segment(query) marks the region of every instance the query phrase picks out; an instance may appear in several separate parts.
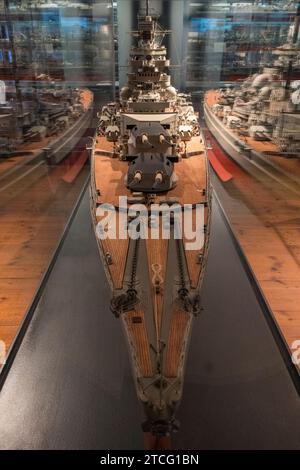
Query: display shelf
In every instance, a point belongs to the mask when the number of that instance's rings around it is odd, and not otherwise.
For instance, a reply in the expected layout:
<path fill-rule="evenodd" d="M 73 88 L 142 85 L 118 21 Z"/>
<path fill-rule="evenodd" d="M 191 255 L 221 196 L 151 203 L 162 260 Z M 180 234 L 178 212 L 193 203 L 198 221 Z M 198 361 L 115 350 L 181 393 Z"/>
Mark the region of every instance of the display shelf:
<path fill-rule="evenodd" d="M 114 46 L 112 38 L 112 16 L 109 8 L 113 2 L 103 0 L 86 4 L 66 1 L 62 2 L 37 2 L 5 1 L 0 9 L 0 79 L 11 79 L 16 78 L 22 80 L 33 79 L 36 75 L 54 73 L 54 78 L 69 79 L 71 66 L 74 73 L 81 72 L 75 79 L 86 81 L 92 76 L 97 80 L 111 81 L 112 74 L 110 60 Z M 7 29 L 7 24 L 10 24 L 11 33 Z"/>

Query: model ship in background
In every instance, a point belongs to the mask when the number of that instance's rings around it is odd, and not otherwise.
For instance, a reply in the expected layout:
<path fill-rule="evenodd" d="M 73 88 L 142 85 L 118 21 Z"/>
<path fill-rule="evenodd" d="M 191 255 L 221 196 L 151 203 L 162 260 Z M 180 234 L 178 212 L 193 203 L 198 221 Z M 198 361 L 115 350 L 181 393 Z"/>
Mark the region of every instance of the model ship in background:
<path fill-rule="evenodd" d="M 72 137 L 82 137 L 81 130 L 85 130 L 91 118 L 92 98 L 91 92 L 70 87 L 59 81 L 52 81 L 48 75 L 40 75 L 30 89 L 26 88 L 24 92 L 19 88 L 5 92 L 5 100 L 0 106 L 0 157 L 7 157 L 30 152 L 30 144 L 37 142 L 42 143 L 47 156 L 57 163 L 66 156 L 65 150 L 70 150 L 70 145 L 62 141 L 67 139 L 66 131 L 73 129 Z M 54 144 L 54 140 L 60 138 L 59 148 Z M 6 86 L 2 83 L 2 88 Z"/>
<path fill-rule="evenodd" d="M 175 417 L 175 412 L 182 395 L 184 367 L 193 317 L 200 313 L 200 291 L 207 255 L 210 219 L 210 192 L 206 151 L 195 112 L 189 96 L 179 93 L 171 86 L 166 48 L 161 44 L 166 32 L 161 29 L 155 16 L 150 16 L 148 2 L 146 12 L 139 17 L 138 30 L 132 34 L 138 39 L 131 52 L 128 85 L 121 90 L 119 102 L 109 104 L 101 110 L 99 126 L 92 152 L 91 197 L 91 208 L 100 254 L 113 293 L 111 308 L 115 316 L 121 318 L 128 341 L 138 397 L 144 408 L 146 419 L 143 430 L 157 436 L 167 435 L 178 427 Z M 200 245 L 189 248 L 185 236 L 175 237 L 179 222 L 174 211 L 166 219 L 164 209 L 173 209 L 175 204 L 178 215 L 184 213 L 184 218 L 190 218 L 196 233 L 201 239 Z M 145 228 L 156 228 L 156 236 L 140 237 L 120 236 L 120 231 L 138 224 L 138 231 L 142 232 L 141 222 L 136 212 L 142 204 Z M 116 237 L 102 237 L 104 229 L 101 223 L 107 215 L 112 217 L 112 224 L 116 230 Z M 128 210 L 120 204 L 120 197 L 127 197 Z M 168 230 L 171 237 L 164 237 L 163 231 Z M 197 215 L 199 209 L 203 216 L 199 222 Z M 157 212 L 153 217 L 154 204 Z"/>
<path fill-rule="evenodd" d="M 291 27 L 288 42 L 272 51 L 273 58 L 272 63 L 263 67 L 260 73 L 255 74 L 242 81 L 218 90 L 211 90 L 206 93 L 204 105 L 205 118 L 208 127 L 221 145 L 240 165 L 250 172 L 260 170 L 276 177 L 279 173 L 291 179 L 300 185 L 300 80 L 294 76 L 294 69 L 299 69 L 300 58 L 299 37 L 299 15 Z"/>
<path fill-rule="evenodd" d="M 63 82 L 51 80 L 48 75 L 40 75 L 32 84 L 31 88 L 22 89 L 19 82 L 14 84 L 1 82 L 0 87 L 2 91 L 2 102 L 0 106 L 0 190 L 9 187 L 27 176 L 29 169 L 32 176 L 41 174 L 42 166 L 46 169 L 48 165 L 58 164 L 69 154 L 84 135 L 91 124 L 93 109 L 93 93 L 86 89 L 80 89 L 68 86 Z"/>

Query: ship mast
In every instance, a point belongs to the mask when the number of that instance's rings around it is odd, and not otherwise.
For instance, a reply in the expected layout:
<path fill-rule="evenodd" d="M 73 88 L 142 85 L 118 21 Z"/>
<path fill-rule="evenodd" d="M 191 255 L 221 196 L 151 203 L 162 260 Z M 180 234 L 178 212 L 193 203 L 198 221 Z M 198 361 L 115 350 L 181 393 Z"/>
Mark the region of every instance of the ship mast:
<path fill-rule="evenodd" d="M 146 0 L 146 16 L 149 16 L 149 0 Z"/>

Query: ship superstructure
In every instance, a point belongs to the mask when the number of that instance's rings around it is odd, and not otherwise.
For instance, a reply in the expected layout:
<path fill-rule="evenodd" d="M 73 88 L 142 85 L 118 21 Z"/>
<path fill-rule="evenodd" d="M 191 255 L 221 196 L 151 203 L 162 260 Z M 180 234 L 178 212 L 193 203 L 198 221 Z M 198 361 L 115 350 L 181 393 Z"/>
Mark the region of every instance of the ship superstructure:
<path fill-rule="evenodd" d="M 122 89 L 118 103 L 109 103 L 99 114 L 99 126 L 92 153 L 91 208 L 101 258 L 113 293 L 111 308 L 114 315 L 122 320 L 129 346 L 138 396 L 144 407 L 145 414 L 144 431 L 160 436 L 168 434 L 178 426 L 175 417 L 175 411 L 182 395 L 184 367 L 192 320 L 201 310 L 200 287 L 202 282 L 208 247 L 210 214 L 210 189 L 208 179 L 208 167 L 204 142 L 201 136 L 198 120 L 189 96 L 179 93 L 172 87 L 166 49 L 162 42 L 166 33 L 159 25 L 155 16 L 150 14 L 147 1 L 146 11 L 138 17 L 138 29 L 133 32 L 136 42 L 131 51 L 127 86 Z M 194 246 L 189 246 L 188 234 L 184 227 L 189 219 L 199 243 Z M 103 236 L 107 229 L 102 223 L 109 218 L 114 237 Z M 139 236 L 132 236 L 137 231 Z M 124 207 L 124 197 L 127 203 Z"/>
<path fill-rule="evenodd" d="M 0 157 L 21 156 L 29 152 L 31 143 L 36 150 L 36 143 L 41 142 L 41 151 L 45 147 L 49 148 L 48 157 L 57 162 L 64 158 L 70 149 L 69 145 L 66 151 L 56 152 L 55 148 L 51 149 L 51 141 L 63 136 L 74 127 L 73 136 L 74 143 L 80 138 L 90 122 L 92 109 L 91 103 L 86 107 L 84 94 L 92 95 L 89 91 L 66 86 L 63 82 L 52 80 L 48 75 L 39 75 L 30 89 L 16 89 L 20 85 L 15 84 L 15 90 L 9 83 L 5 101 L 0 104 Z"/>
<path fill-rule="evenodd" d="M 11 152 L 17 151 L 18 147 L 26 142 L 40 140 L 48 135 L 54 134 L 64 129 L 70 120 L 78 118 L 83 111 L 83 107 L 80 101 L 80 90 L 68 88 L 58 82 L 53 81 L 47 76 L 41 76 L 36 79 L 34 87 L 30 90 L 23 91 L 19 89 L 19 93 L 10 92 L 5 103 L 0 104 L 0 120 L 1 154 L 9 156 Z"/>

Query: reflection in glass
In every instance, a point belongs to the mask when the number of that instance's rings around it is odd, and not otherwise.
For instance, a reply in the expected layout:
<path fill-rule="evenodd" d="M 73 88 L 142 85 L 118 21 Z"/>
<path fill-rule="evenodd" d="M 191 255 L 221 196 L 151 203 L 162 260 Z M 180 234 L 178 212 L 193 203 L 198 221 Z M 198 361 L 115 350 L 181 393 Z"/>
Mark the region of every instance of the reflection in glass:
<path fill-rule="evenodd" d="M 7 351 L 11 344 L 21 321 L 31 301 L 64 230 L 69 217 L 89 175 L 88 156 L 86 145 L 93 134 L 95 126 L 93 112 L 104 100 L 113 96 L 115 66 L 113 29 L 114 13 L 113 3 L 109 0 L 83 2 L 69 1 L 5 1 L 0 2 L 0 224 L 0 272 L 1 309 L 0 316 L 0 340 L 4 341 Z"/>

